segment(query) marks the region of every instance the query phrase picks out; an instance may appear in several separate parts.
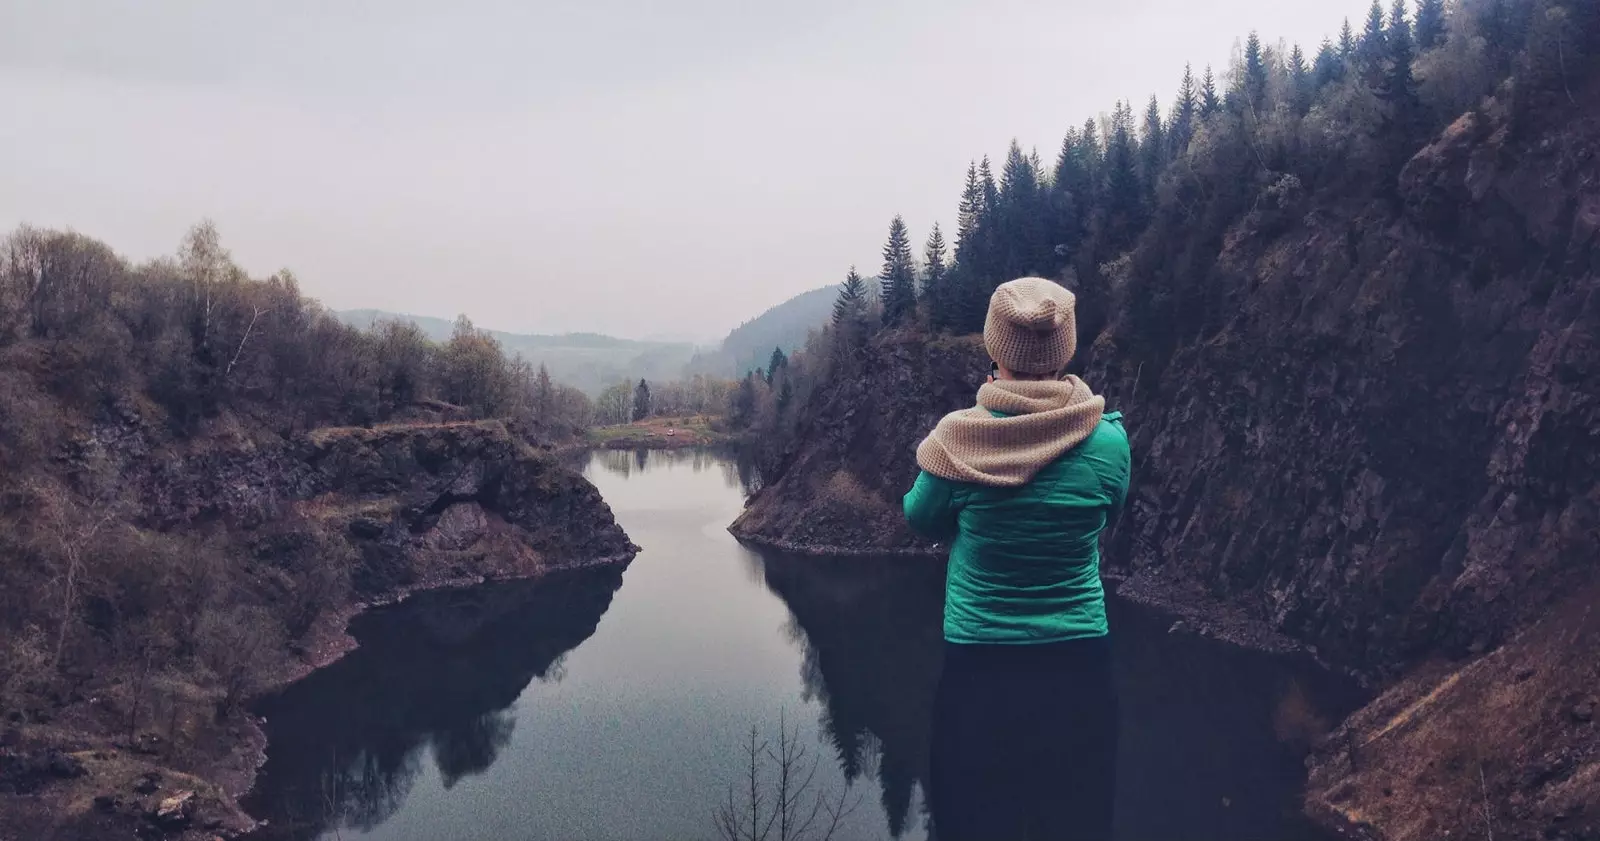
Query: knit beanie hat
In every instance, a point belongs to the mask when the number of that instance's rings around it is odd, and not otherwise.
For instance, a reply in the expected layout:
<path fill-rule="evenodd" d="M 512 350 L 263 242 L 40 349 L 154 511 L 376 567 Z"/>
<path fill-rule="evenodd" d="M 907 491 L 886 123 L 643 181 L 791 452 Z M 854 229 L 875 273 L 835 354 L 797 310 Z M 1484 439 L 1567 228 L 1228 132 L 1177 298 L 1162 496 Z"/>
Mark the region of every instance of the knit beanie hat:
<path fill-rule="evenodd" d="M 1058 284 L 1038 277 L 1028 277 L 1004 283 L 997 288 L 990 301 L 984 332 L 985 345 L 991 359 L 1012 372 L 1034 375 L 1054 375 L 1065 369 L 1075 353 L 1077 341 L 1074 294 Z"/>

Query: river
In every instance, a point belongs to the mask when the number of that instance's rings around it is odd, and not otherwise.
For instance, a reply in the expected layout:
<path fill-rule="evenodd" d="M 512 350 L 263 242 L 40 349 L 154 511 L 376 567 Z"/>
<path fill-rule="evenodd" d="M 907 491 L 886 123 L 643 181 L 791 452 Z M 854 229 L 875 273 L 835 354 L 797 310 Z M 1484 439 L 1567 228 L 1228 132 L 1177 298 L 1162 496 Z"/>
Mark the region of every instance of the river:
<path fill-rule="evenodd" d="M 784 730 L 796 736 L 795 767 L 816 770 L 802 805 L 825 796 L 821 820 L 843 803 L 837 840 L 929 838 L 924 797 L 930 704 L 939 669 L 942 569 L 929 560 L 804 559 L 757 552 L 738 543 L 724 530 L 743 505 L 744 485 L 735 463 L 705 452 L 595 452 L 585 468 L 641 552 L 630 567 L 559 573 L 542 579 L 431 593 L 358 617 L 351 628 L 361 648 L 261 704 L 269 735 L 268 761 L 247 806 L 270 823 L 262 839 L 390 841 L 588 839 L 716 839 L 718 807 L 747 789 L 749 731 L 775 745 Z M 1112 600 L 1123 714 L 1117 834 L 1123 839 L 1294 840 L 1318 837 L 1297 811 L 1304 741 L 1353 700 L 1338 682 L 1307 665 L 1168 631 L 1171 622 L 1139 607 Z"/>

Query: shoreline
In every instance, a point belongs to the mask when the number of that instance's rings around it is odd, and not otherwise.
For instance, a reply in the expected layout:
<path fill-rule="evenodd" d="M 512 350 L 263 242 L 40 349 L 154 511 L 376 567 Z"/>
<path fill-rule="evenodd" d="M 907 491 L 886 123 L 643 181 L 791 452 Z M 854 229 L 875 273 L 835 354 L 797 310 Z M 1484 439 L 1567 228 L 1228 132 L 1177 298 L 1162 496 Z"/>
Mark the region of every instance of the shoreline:
<path fill-rule="evenodd" d="M 335 664 L 359 648 L 359 641 L 348 631 L 354 620 L 367 611 L 400 604 L 415 596 L 433 592 L 472 587 L 500 582 L 535 581 L 547 575 L 565 571 L 629 565 L 639 552 L 637 546 L 629 553 L 511 573 L 485 573 L 423 580 L 373 599 L 355 602 L 319 621 L 317 629 L 312 632 L 316 637 L 315 654 L 307 657 L 282 674 L 277 675 L 244 703 L 245 727 L 243 738 L 253 760 L 246 779 L 230 786 L 225 774 L 213 779 L 231 801 L 229 805 L 249 822 L 249 826 L 237 831 L 236 837 L 247 837 L 268 825 L 267 820 L 257 819 L 243 808 L 241 801 L 251 794 L 267 759 L 268 739 L 266 734 L 267 718 L 252 711 L 260 701 L 319 671 Z"/>
<path fill-rule="evenodd" d="M 1191 633 L 1253 651 L 1286 656 L 1306 656 L 1323 669 L 1355 680 L 1365 688 L 1370 681 L 1360 674 L 1334 665 L 1321 656 L 1316 647 L 1299 641 L 1272 628 L 1262 620 L 1252 618 L 1218 600 L 1149 575 L 1102 569 L 1102 579 L 1108 594 L 1161 613 L 1173 620 L 1171 633 Z M 947 549 L 912 547 L 863 549 L 777 540 L 739 531 L 730 526 L 728 530 L 741 544 L 754 548 L 775 550 L 803 558 L 816 559 L 829 557 L 945 560 Z"/>

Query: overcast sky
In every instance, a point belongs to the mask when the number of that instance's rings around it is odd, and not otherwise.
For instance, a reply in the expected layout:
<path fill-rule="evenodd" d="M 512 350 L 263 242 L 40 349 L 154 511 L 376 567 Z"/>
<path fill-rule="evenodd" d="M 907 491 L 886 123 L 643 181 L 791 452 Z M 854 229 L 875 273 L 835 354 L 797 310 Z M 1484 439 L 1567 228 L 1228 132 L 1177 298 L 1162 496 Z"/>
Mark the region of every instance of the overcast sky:
<path fill-rule="evenodd" d="M 755 0 L 586 0 L 558 3 L 500 0 L 0 0 L 0 225 L 74 227 L 137 259 L 172 252 L 188 225 L 209 216 L 239 261 L 255 275 L 291 267 L 307 292 L 333 308 L 369 307 L 447 317 L 464 311 L 482 326 L 524 331 L 711 338 L 793 294 L 840 280 L 851 263 L 873 273 L 889 217 L 903 213 L 919 243 L 935 220 L 950 229 L 968 161 L 986 153 L 1000 159 L 1013 136 L 1052 162 L 1065 130 L 1129 97 L 1140 107 L 1153 91 L 1169 103 L 1185 62 L 1225 64 L 1237 40 L 1251 29 L 1311 47 L 1367 7 L 1358 0 L 816 0 L 780 3 Z"/>

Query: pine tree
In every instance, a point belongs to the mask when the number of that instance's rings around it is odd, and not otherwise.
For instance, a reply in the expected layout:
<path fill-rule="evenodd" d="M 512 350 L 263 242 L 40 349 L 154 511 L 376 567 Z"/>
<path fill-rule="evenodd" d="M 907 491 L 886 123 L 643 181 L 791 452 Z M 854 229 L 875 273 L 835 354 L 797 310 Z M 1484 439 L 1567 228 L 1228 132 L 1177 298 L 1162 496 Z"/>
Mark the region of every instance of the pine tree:
<path fill-rule="evenodd" d="M 1330 40 L 1325 39 L 1315 60 L 1312 71 L 1314 88 L 1320 90 L 1341 78 L 1344 65 L 1344 61 L 1339 55 L 1337 49 Z"/>
<path fill-rule="evenodd" d="M 923 290 L 928 303 L 930 315 L 936 327 L 944 327 L 952 323 L 953 318 L 947 261 L 946 246 L 940 227 L 936 221 L 925 245 Z"/>
<path fill-rule="evenodd" d="M 1247 39 L 1244 54 L 1243 93 L 1250 113 L 1261 116 L 1264 109 L 1268 74 L 1265 54 L 1258 33 L 1252 30 Z"/>
<path fill-rule="evenodd" d="M 1207 119 L 1219 112 L 1222 106 L 1218 93 L 1212 68 L 1209 64 L 1205 70 L 1201 85 L 1200 102 L 1200 113 L 1202 119 Z"/>
<path fill-rule="evenodd" d="M 979 231 L 985 211 L 983 188 L 979 179 L 976 161 L 969 165 L 966 182 L 958 210 L 958 228 L 956 246 L 956 262 L 969 267 L 976 261 Z"/>
<path fill-rule="evenodd" d="M 1384 77 L 1379 92 L 1383 98 L 1396 104 L 1397 108 L 1408 109 L 1416 104 L 1416 87 L 1413 72 L 1414 53 L 1411 27 L 1408 20 L 1405 0 L 1394 0 L 1385 37 L 1387 59 Z"/>
<path fill-rule="evenodd" d="M 1046 209 L 1041 198 L 1039 174 L 1035 168 L 1033 158 L 1023 153 L 1017 141 L 1013 140 L 1009 148 L 999 187 L 997 225 L 995 232 L 998 244 L 999 272 L 1000 280 L 1044 272 L 1047 263 L 1044 228 Z"/>
<path fill-rule="evenodd" d="M 775 347 L 771 356 L 770 356 L 765 378 L 768 385 L 772 385 L 782 370 L 787 367 L 788 359 L 780 347 Z"/>
<path fill-rule="evenodd" d="M 1099 183 L 1104 159 L 1104 151 L 1096 120 L 1090 117 L 1085 123 L 1079 137 L 1078 147 L 1088 179 L 1085 202 L 1093 202 L 1096 187 Z"/>
<path fill-rule="evenodd" d="M 914 263 L 911 250 L 909 233 L 902 217 L 897 214 L 891 222 L 888 237 L 883 250 L 884 261 L 880 275 L 885 325 L 894 325 L 908 318 L 914 313 L 916 298 Z"/>
<path fill-rule="evenodd" d="M 1195 123 L 1199 115 L 1199 94 L 1192 71 L 1192 65 L 1186 64 L 1184 73 L 1173 109 L 1168 138 L 1170 158 L 1176 159 L 1185 153 L 1194 135 Z"/>
<path fill-rule="evenodd" d="M 1417 53 L 1439 47 L 1445 41 L 1445 14 L 1443 0 L 1418 0 L 1415 22 L 1415 43 Z"/>
<path fill-rule="evenodd" d="M 1341 60 L 1350 61 L 1354 59 L 1357 48 L 1357 43 L 1350 20 L 1347 16 L 1343 22 L 1338 47 L 1338 53 Z"/>
<path fill-rule="evenodd" d="M 1013 139 L 1009 148 L 1005 165 L 1002 170 L 999 192 L 1002 201 L 1017 199 L 1036 189 L 1038 184 L 1037 174 L 1030 158 L 1024 155 L 1017 140 Z"/>
<path fill-rule="evenodd" d="M 1381 70 L 1388 51 L 1387 40 L 1387 21 L 1380 0 L 1372 0 L 1366 25 L 1356 48 L 1356 63 L 1364 77 L 1370 78 Z"/>
<path fill-rule="evenodd" d="M 1071 172 L 1077 163 L 1077 152 L 1076 148 L 1079 133 L 1076 127 L 1068 129 L 1064 137 L 1057 161 L 1051 186 L 1058 191 L 1064 191 L 1068 189 L 1065 185 L 1072 177 Z"/>
<path fill-rule="evenodd" d="M 999 194 L 988 156 L 984 156 L 981 160 L 979 167 L 979 175 L 983 199 L 984 212 L 991 217 L 998 210 L 999 202 Z"/>
<path fill-rule="evenodd" d="M 1156 188 L 1167 161 L 1167 133 L 1163 122 L 1160 103 L 1156 95 L 1152 94 L 1148 103 L 1144 119 L 1140 140 L 1141 181 L 1146 202 L 1153 204 Z"/>
<path fill-rule="evenodd" d="M 1131 106 L 1124 101 L 1119 101 L 1115 108 L 1106 150 L 1105 212 L 1110 244 L 1114 250 L 1120 250 L 1131 244 L 1133 237 L 1142 226 L 1143 206 L 1134 139 L 1134 118 Z"/>
<path fill-rule="evenodd" d="M 1307 63 L 1304 53 L 1299 45 L 1295 44 L 1291 51 L 1287 66 L 1291 94 L 1290 99 L 1295 113 L 1304 114 L 1309 108 L 1312 89 L 1311 69 Z"/>
<path fill-rule="evenodd" d="M 864 313 L 866 301 L 866 285 L 864 280 L 858 273 L 855 266 L 851 266 L 846 279 L 841 286 L 840 294 L 834 306 L 833 323 L 836 327 L 846 327 L 860 319 Z"/>

